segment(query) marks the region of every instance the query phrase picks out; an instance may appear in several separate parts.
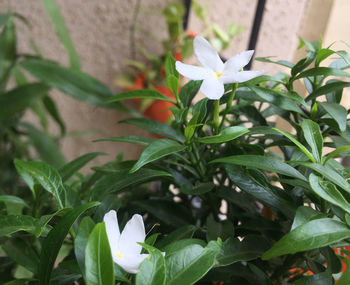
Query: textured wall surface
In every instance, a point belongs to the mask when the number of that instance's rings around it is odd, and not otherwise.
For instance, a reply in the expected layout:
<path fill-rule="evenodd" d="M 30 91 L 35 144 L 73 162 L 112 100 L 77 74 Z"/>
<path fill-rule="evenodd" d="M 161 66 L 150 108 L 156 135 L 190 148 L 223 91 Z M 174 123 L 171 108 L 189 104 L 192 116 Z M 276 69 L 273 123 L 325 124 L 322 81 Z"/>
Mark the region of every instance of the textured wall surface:
<path fill-rule="evenodd" d="M 135 0 L 89 0 L 56 0 L 62 12 L 73 41 L 80 56 L 83 70 L 99 79 L 117 91 L 113 82 L 117 73 L 125 68 L 126 59 L 130 57 L 129 46 L 129 32 Z M 115 155 L 124 149 L 126 158 L 135 158 L 141 149 L 137 147 L 120 143 L 91 143 L 92 139 L 108 136 L 115 136 L 131 134 L 143 134 L 142 130 L 116 123 L 127 115 L 111 111 L 103 110 L 75 100 L 58 92 L 53 92 L 69 131 L 101 129 L 102 133 L 87 137 L 72 137 L 64 139 L 62 146 L 65 153 L 69 159 L 90 151 L 103 151 Z M 274 55 L 278 58 L 292 60 L 297 43 L 298 32 L 308 0 L 267 0 L 266 8 L 256 51 L 257 56 L 267 56 Z M 5 11 L 9 8 L 26 16 L 32 25 L 31 33 L 42 52 L 44 56 L 58 61 L 64 65 L 68 65 L 68 58 L 54 31 L 54 29 L 39 0 L 0 0 L 0 11 Z M 250 30 L 253 23 L 257 0 L 198 0 L 200 4 L 209 3 L 209 20 L 217 23 L 224 28 L 232 21 L 247 28 L 241 36 L 234 38 L 231 47 L 222 54 L 228 57 L 247 48 L 250 34 Z M 171 0 L 143 0 L 138 24 L 148 31 L 153 31 L 160 39 L 166 36 L 165 22 L 157 13 Z M 161 52 L 161 46 L 144 32 L 136 32 L 136 39 L 154 52 Z M 29 48 L 27 44 L 26 35 L 30 32 L 22 25 L 19 44 L 21 51 L 28 52 Z M 200 33 L 203 28 L 200 23 L 191 12 L 189 29 Z M 253 69 L 264 69 L 272 73 L 278 70 L 278 66 L 255 63 Z"/>

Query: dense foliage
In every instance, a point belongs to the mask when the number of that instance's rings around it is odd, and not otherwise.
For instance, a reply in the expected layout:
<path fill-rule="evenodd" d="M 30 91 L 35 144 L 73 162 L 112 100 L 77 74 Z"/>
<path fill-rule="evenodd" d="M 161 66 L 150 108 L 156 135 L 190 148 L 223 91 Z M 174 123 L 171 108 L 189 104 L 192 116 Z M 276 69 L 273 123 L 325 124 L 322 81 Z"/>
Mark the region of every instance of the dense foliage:
<path fill-rule="evenodd" d="M 306 56 L 296 64 L 264 58 L 257 59 L 283 66 L 288 72 L 270 76 L 264 75 L 243 83 L 226 85 L 225 95 L 218 101 L 205 99 L 193 102 L 201 85 L 201 81 L 190 81 L 179 90 L 179 78 L 173 57 L 169 54 L 165 64 L 166 80 L 176 99 L 172 108 L 174 120 L 168 125 L 139 116 L 124 120 L 120 123 L 135 125 L 150 132 L 150 137 L 126 136 L 101 139 L 110 141 L 136 143 L 145 147 L 137 161 L 124 160 L 122 153 L 105 165 L 93 167 L 91 173 L 84 175 L 78 171 L 99 153 L 89 153 L 61 165 L 39 161 L 29 161 L 28 157 L 18 156 L 14 164 L 23 181 L 0 193 L 0 283 L 5 284 L 137 284 L 317 284 L 349 283 L 349 268 L 343 269 L 341 261 L 348 265 L 346 246 L 350 237 L 350 197 L 349 170 L 338 161 L 350 152 L 350 139 L 347 118 L 348 111 L 340 104 L 344 88 L 349 87 L 348 77 L 349 59 L 346 52 L 323 48 L 320 42 L 300 42 L 307 50 Z M 145 98 L 172 101 L 155 90 L 134 90 L 115 95 L 103 84 L 78 70 L 76 66 L 65 68 L 41 58 L 23 56 L 11 64 L 35 76 L 41 83 L 24 84 L 0 95 L 0 108 L 12 113 L 0 113 L 0 123 L 14 120 L 16 131 L 19 121 L 16 116 L 34 101 L 8 96 L 22 88 L 18 96 L 39 96 L 43 101 L 49 88 L 56 88 L 70 95 L 94 104 L 118 108 L 137 115 L 122 105 L 121 99 Z M 137 274 L 129 274 L 114 262 L 103 221 L 104 214 L 116 209 L 121 229 L 134 213 L 143 215 L 147 236 L 143 249 L 151 255 L 143 261 Z M 8 17 L 0 38 L 0 45 L 9 38 L 6 34 L 12 23 Z M 284 131 L 276 128 L 276 118 L 287 123 L 290 129 Z M 296 84 L 304 82 L 306 97 L 296 91 Z M 34 86 L 42 88 L 39 92 L 28 93 Z M 1 179 L 7 179 L 7 173 L 1 172 Z"/>

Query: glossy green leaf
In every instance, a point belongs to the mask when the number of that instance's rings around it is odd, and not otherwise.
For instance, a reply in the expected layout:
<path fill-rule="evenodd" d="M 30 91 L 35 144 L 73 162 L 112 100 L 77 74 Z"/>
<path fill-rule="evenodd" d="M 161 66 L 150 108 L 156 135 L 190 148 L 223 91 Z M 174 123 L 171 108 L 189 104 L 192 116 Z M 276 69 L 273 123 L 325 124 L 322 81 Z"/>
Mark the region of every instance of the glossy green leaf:
<path fill-rule="evenodd" d="M 184 137 L 180 134 L 174 129 L 167 125 L 154 120 L 142 118 L 130 118 L 132 119 L 128 119 L 120 121 L 120 123 L 123 123 L 135 125 L 153 134 L 157 134 L 168 138 L 176 140 L 180 142 L 184 142 Z"/>
<path fill-rule="evenodd" d="M 139 269 L 140 269 L 136 276 L 136 280 L 135 285 L 161 285 L 165 284 L 166 271 L 165 268 L 165 260 L 163 256 L 161 251 L 147 244 L 142 244 L 143 248 L 144 248 L 148 251 L 149 255 L 141 264 Z"/>
<path fill-rule="evenodd" d="M 52 270 L 59 251 L 70 229 L 76 220 L 80 216 L 86 211 L 91 208 L 97 206 L 100 202 L 89 202 L 91 203 L 84 204 L 77 207 L 65 214 L 49 233 L 45 239 L 43 243 L 41 252 L 40 257 L 40 261 L 38 271 L 38 277 L 39 285 L 45 285 L 49 284 Z"/>
<path fill-rule="evenodd" d="M 199 228 L 193 225 L 186 225 L 184 226 L 179 228 L 172 232 L 157 243 L 157 248 L 164 250 L 165 247 L 170 244 L 179 240 L 192 237 L 196 230 Z"/>
<path fill-rule="evenodd" d="M 111 251 L 108 240 L 105 227 L 105 223 L 100 223 L 95 226 L 87 241 L 85 252 L 85 280 L 87 285 L 115 285 L 113 262 Z"/>
<path fill-rule="evenodd" d="M 320 165 L 320 164 L 304 162 L 297 162 L 298 165 L 302 165 L 306 167 L 310 168 L 314 170 L 332 182 L 346 191 L 350 193 L 350 185 L 347 181 L 347 180 L 342 177 L 338 172 L 327 166 Z"/>
<path fill-rule="evenodd" d="M 22 111 L 31 104 L 39 100 L 45 96 L 49 89 L 46 85 L 39 83 L 33 83 L 29 84 L 26 84 L 11 90 L 0 96 L 0 122 L 8 118 L 18 112 Z"/>
<path fill-rule="evenodd" d="M 95 225 L 93 221 L 90 217 L 86 216 L 81 221 L 78 228 L 76 237 L 74 241 L 74 251 L 76 259 L 83 276 L 85 277 L 85 250 L 88 238 L 93 229 Z"/>
<path fill-rule="evenodd" d="M 150 143 L 154 141 L 154 139 L 146 137 L 134 136 L 121 136 L 119 137 L 112 137 L 94 140 L 93 142 L 110 141 L 120 142 L 124 142 L 142 145 L 144 146 L 148 146 Z"/>
<path fill-rule="evenodd" d="M 350 74 L 340 69 L 327 67 L 314 67 L 316 68 L 311 68 L 303 72 L 302 72 L 296 77 L 293 79 L 295 80 L 306 77 L 315 76 L 323 76 L 325 77 L 330 76 L 349 77 L 350 77 Z"/>
<path fill-rule="evenodd" d="M 308 206 L 299 206 L 297 210 L 295 214 L 295 215 L 291 229 L 292 230 L 305 223 L 311 220 L 313 220 L 327 217 L 326 215 L 320 212 L 315 210 Z"/>
<path fill-rule="evenodd" d="M 182 145 L 175 141 L 168 139 L 158 139 L 153 142 L 146 147 L 141 154 L 139 159 L 135 165 L 134 165 L 130 171 L 131 173 L 135 172 L 145 165 L 168 155 L 182 151 L 187 147 L 183 145 Z"/>
<path fill-rule="evenodd" d="M 309 181 L 312 189 L 315 193 L 323 199 L 333 204 L 338 206 L 344 210 L 345 212 L 350 213 L 350 205 L 343 196 L 337 188 L 332 184 L 328 182 L 324 182 L 321 178 L 312 173 L 311 173 L 309 177 Z"/>
<path fill-rule="evenodd" d="M 221 251 L 217 257 L 218 266 L 226 266 L 232 264 L 236 262 L 253 260 L 261 257 L 264 252 L 269 248 L 269 243 L 265 239 L 260 236 L 248 235 L 241 241 L 236 238 L 230 238 L 223 242 Z"/>
<path fill-rule="evenodd" d="M 148 99 L 160 100 L 169 102 L 175 104 L 172 100 L 158 92 L 154 90 L 145 90 L 139 89 L 141 90 L 132 90 L 123 92 L 113 96 L 106 101 L 106 103 L 116 102 L 124 100 L 135 99 L 135 98 Z"/>
<path fill-rule="evenodd" d="M 33 192 L 34 194 L 34 188 L 35 184 L 39 184 L 46 190 L 54 195 L 56 199 L 57 203 L 60 208 L 64 208 L 67 204 L 67 198 L 66 191 L 63 185 L 62 180 L 60 176 L 56 170 L 49 165 L 43 162 L 37 162 L 35 161 L 27 162 L 15 159 L 15 165 L 18 172 Z"/>
<path fill-rule="evenodd" d="M 339 128 L 342 132 L 346 130 L 347 122 L 347 110 L 341 105 L 335 103 L 319 102 L 318 104 L 327 112 L 329 116 L 333 118 L 336 122 L 338 124 Z"/>
<path fill-rule="evenodd" d="M 192 245 L 188 246 L 169 256 L 166 256 L 166 285 L 173 285 L 177 284 L 188 285 L 193 284 L 204 276 L 214 265 L 217 256 L 221 249 L 217 242 L 212 241 L 204 248 L 199 245 Z"/>
<path fill-rule="evenodd" d="M 0 218 L 0 237 L 9 235 L 16 232 L 21 231 L 26 231 L 35 234 L 37 230 L 37 219 L 31 216 L 23 215 L 1 215 Z"/>
<path fill-rule="evenodd" d="M 306 178 L 298 171 L 294 168 L 287 164 L 275 158 L 262 156 L 252 155 L 237 155 L 216 159 L 209 163 L 225 163 L 238 165 L 245 166 L 251 168 L 256 168 L 271 172 L 275 172 L 284 175 L 289 176 L 300 179 L 306 181 Z"/>
<path fill-rule="evenodd" d="M 199 245 L 203 247 L 207 246 L 206 245 L 206 242 L 200 239 L 190 238 L 186 238 L 188 239 L 183 239 L 175 241 L 169 244 L 162 249 L 162 251 L 166 253 L 166 255 L 171 255 L 184 248 L 191 245 Z"/>
<path fill-rule="evenodd" d="M 305 138 L 310 147 L 311 147 L 313 156 L 316 160 L 319 164 L 320 163 L 322 158 L 323 142 L 323 138 L 319 125 L 311 120 L 307 119 L 308 120 L 304 120 L 301 124 L 301 127 L 303 131 L 304 135 Z"/>
<path fill-rule="evenodd" d="M 212 136 L 198 138 L 197 141 L 201 143 L 206 143 L 210 144 L 215 143 L 221 143 L 229 141 L 248 133 L 249 131 L 247 128 L 239 126 L 232 126 L 234 127 L 229 127 L 224 129 L 220 134 Z"/>
<path fill-rule="evenodd" d="M 179 97 L 181 101 L 185 107 L 189 107 L 191 104 L 193 99 L 198 92 L 202 83 L 202 81 L 190 81 L 182 87 L 179 93 Z"/>
<path fill-rule="evenodd" d="M 312 162 L 316 162 L 315 158 L 313 156 L 307 148 L 296 139 L 290 134 L 284 131 L 274 128 L 272 129 L 280 133 L 285 136 L 292 141 L 295 145 L 299 147 L 299 148 Z"/>
<path fill-rule="evenodd" d="M 59 169 L 58 171 L 61 176 L 63 181 L 65 181 L 68 179 L 89 162 L 95 158 L 100 155 L 105 155 L 105 153 L 99 152 L 93 152 L 81 156 L 71 161 Z"/>
<path fill-rule="evenodd" d="M 54 0 L 41 0 L 44 6 L 46 11 L 50 18 L 55 28 L 57 34 L 61 42 L 67 51 L 69 56 L 70 62 L 71 67 L 78 70 L 80 69 L 80 60 L 76 50 L 75 49 L 64 20 L 60 11 L 59 7 Z"/>
<path fill-rule="evenodd" d="M 350 237 L 350 229 L 343 223 L 339 221 L 328 218 L 318 219 L 307 222 L 294 229 L 273 245 L 262 257 L 263 260 L 271 259 L 270 258 L 287 254 L 293 254 L 297 252 L 305 251 L 326 246 L 339 241 L 346 239 Z"/>
<path fill-rule="evenodd" d="M 347 87 L 350 87 L 350 82 L 336 81 L 335 82 L 331 82 L 324 85 L 315 90 L 308 96 L 307 96 L 305 100 L 308 101 L 316 99 L 317 97 L 328 93 L 335 92 L 342 90 Z"/>
<path fill-rule="evenodd" d="M 143 168 L 138 171 L 134 173 L 128 173 L 128 171 L 124 172 L 110 174 L 101 179 L 95 186 L 91 194 L 93 199 L 101 199 L 106 195 L 110 193 L 117 193 L 129 186 L 145 182 L 154 179 L 158 179 L 162 177 L 171 177 L 170 173 L 163 171 Z"/>

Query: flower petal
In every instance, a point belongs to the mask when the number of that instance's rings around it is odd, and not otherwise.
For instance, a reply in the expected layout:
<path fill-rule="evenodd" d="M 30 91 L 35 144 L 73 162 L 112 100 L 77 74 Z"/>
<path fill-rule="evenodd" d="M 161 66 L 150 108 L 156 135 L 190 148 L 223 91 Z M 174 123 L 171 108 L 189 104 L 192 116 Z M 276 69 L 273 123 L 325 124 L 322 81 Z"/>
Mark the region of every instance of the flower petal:
<path fill-rule="evenodd" d="M 213 71 L 216 72 L 222 72 L 224 67 L 224 65 L 218 54 L 215 50 L 210 44 L 207 40 L 200 36 L 196 36 L 194 40 L 193 47 L 194 45 L 194 52 L 198 60 L 204 67 L 209 68 Z"/>
<path fill-rule="evenodd" d="M 108 239 L 112 253 L 112 255 L 115 255 L 118 251 L 118 247 L 120 236 L 120 232 L 117 218 L 116 211 L 112 210 L 105 214 L 103 219 L 105 223 L 106 227 L 106 231 Z"/>
<path fill-rule="evenodd" d="M 232 57 L 225 62 L 224 67 L 224 72 L 223 70 L 224 76 L 226 72 L 232 73 L 230 72 L 236 72 L 240 71 L 243 67 L 247 65 L 251 59 L 254 53 L 254 50 L 249 50 L 240 53 Z"/>
<path fill-rule="evenodd" d="M 233 83 L 237 83 L 244 82 L 259 76 L 265 73 L 265 71 L 241 71 L 243 72 L 238 72 L 229 74 L 225 74 L 222 76 L 222 80 L 224 84 Z"/>
<path fill-rule="evenodd" d="M 210 99 L 215 100 L 221 98 L 224 93 L 224 87 L 223 83 L 213 76 L 210 76 L 204 80 L 200 88 L 200 91 L 203 92 L 206 97 Z"/>
<path fill-rule="evenodd" d="M 202 80 L 206 78 L 212 74 L 213 72 L 209 69 L 201 67 L 185 64 L 181 62 L 177 61 L 176 62 L 176 70 L 183 76 L 192 80 Z"/>
<path fill-rule="evenodd" d="M 142 247 L 136 242 L 144 242 L 146 234 L 145 235 L 145 230 L 143 221 L 142 216 L 138 215 L 139 214 L 134 214 L 132 218 L 128 221 L 123 230 L 120 237 L 119 243 L 119 247 L 121 250 L 123 254 L 140 254 Z"/>
<path fill-rule="evenodd" d="M 143 260 L 149 256 L 149 254 L 132 254 L 130 255 L 126 255 L 122 258 L 113 258 L 115 263 L 116 263 L 123 268 L 126 272 L 134 274 L 138 273 L 139 271 L 140 264 L 141 264 Z"/>

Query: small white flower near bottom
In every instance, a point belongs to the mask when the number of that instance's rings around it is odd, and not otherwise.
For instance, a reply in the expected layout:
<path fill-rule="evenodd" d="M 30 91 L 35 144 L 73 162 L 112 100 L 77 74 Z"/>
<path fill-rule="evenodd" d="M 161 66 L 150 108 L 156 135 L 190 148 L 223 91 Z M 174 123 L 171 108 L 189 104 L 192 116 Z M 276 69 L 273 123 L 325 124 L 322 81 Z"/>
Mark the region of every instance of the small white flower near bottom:
<path fill-rule="evenodd" d="M 130 273 L 135 274 L 139 271 L 139 267 L 143 260 L 149 256 L 149 254 L 141 254 L 142 246 L 137 243 L 139 242 L 143 243 L 146 237 L 144 223 L 141 215 L 135 214 L 127 223 L 124 228 L 122 232 L 120 233 L 118 221 L 116 211 L 112 210 L 104 215 L 104 221 L 106 225 L 106 230 L 108 239 L 112 254 L 113 261 L 123 268 L 126 272 Z"/>
<path fill-rule="evenodd" d="M 176 70 L 182 75 L 192 80 L 204 80 L 200 88 L 200 89 L 207 98 L 214 100 L 220 99 L 224 93 L 224 84 L 235 83 L 239 83 L 247 81 L 263 74 L 266 71 L 241 71 L 242 68 L 249 63 L 253 55 L 254 51 L 252 50 L 242 52 L 232 57 L 224 63 L 222 61 L 219 55 L 206 39 L 198 35 L 194 40 L 193 45 L 195 55 L 203 67 L 196 66 L 185 64 L 179 61 L 176 61 Z"/>

